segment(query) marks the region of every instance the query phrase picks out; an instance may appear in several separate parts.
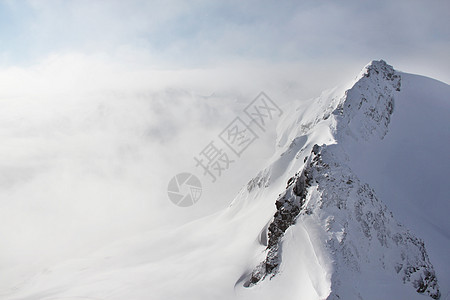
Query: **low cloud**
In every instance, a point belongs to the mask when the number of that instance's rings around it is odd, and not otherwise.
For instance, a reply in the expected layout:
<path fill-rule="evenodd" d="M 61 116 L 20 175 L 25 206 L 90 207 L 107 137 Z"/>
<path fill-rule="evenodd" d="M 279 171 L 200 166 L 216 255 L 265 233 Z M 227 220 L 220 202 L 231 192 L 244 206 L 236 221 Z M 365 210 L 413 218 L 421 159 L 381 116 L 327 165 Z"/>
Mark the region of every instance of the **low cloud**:
<path fill-rule="evenodd" d="M 0 46 L 0 228 L 2 243 L 9 246 L 0 248 L 0 266 L 6 267 L 32 262 L 33 257 L 54 260 L 92 250 L 113 240 L 140 232 L 183 224 L 226 207 L 240 188 L 264 166 L 274 147 L 273 129 L 267 131 L 221 180 L 210 185 L 204 177 L 204 196 L 195 206 L 181 209 L 169 201 L 166 190 L 169 179 L 179 172 L 203 172 L 195 167 L 194 157 L 229 124 L 260 91 L 264 91 L 284 110 L 291 109 L 293 101 L 301 101 L 319 95 L 321 91 L 350 81 L 369 60 L 383 58 L 398 69 L 430 76 L 449 82 L 447 4 L 431 5 L 424 1 L 412 1 L 364 3 L 349 1 L 344 3 L 308 1 L 304 2 L 234 1 L 225 3 L 170 1 L 110 1 L 106 2 L 78 1 L 7 1 L 0 4 L 7 17 L 0 16 L 2 42 Z"/>

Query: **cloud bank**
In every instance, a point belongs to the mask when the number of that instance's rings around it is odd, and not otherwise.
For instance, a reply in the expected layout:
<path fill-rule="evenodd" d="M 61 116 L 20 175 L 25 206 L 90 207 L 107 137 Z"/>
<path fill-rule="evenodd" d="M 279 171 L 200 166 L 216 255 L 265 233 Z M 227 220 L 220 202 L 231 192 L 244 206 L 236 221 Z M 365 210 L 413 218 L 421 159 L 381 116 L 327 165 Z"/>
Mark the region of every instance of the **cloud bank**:
<path fill-rule="evenodd" d="M 400 70 L 423 74 L 448 82 L 450 78 L 448 13 L 450 9 L 448 2 L 431 1 L 340 1 L 188 1 L 0 1 L 0 226 L 0 235 L 5 246 L 0 248 L 0 268 L 30 267 L 34 256 L 44 261 L 81 254 L 118 238 L 167 226 L 176 226 L 216 211 L 228 205 L 241 186 L 263 167 L 259 164 L 271 155 L 274 130 L 268 130 L 220 181 L 212 185 L 205 181 L 204 194 L 200 202 L 191 208 L 179 209 L 168 200 L 166 190 L 169 179 L 179 172 L 195 170 L 193 158 L 231 122 L 260 91 L 264 91 L 285 110 L 291 101 L 307 99 L 319 95 L 321 91 L 350 80 L 369 60 L 383 58 Z"/>

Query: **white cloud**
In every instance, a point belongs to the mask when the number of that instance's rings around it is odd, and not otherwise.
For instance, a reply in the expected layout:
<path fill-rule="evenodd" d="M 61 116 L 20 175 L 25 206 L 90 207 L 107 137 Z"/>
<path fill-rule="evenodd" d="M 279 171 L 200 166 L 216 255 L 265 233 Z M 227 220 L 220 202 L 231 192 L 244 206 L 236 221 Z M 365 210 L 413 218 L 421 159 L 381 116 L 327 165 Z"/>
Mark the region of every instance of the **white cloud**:
<path fill-rule="evenodd" d="M 399 69 L 449 80 L 447 4 L 431 5 L 424 1 L 360 3 L 356 1 L 343 2 L 307 2 L 235 1 L 224 3 L 205 1 L 96 1 L 30 1 L 25 4 L 11 1 L 0 7 L 9 7 L 17 35 L 0 46 L 0 124 L 0 194 L 1 216 L 0 236 L 10 247 L 0 249 L 0 265 L 14 264 L 35 252 L 46 258 L 76 253 L 64 249 L 69 243 L 75 251 L 89 249 L 123 235 L 197 218 L 227 205 L 238 189 L 260 169 L 272 146 L 263 138 L 222 181 L 213 185 L 205 184 L 205 195 L 196 206 L 183 211 L 170 203 L 166 194 L 167 181 L 176 173 L 195 169 L 193 159 L 262 89 L 282 107 L 291 101 L 314 97 L 322 91 L 350 79 L 370 60 L 383 58 Z M 3 30 L 0 39 L 9 37 Z"/>
<path fill-rule="evenodd" d="M 167 185 L 170 178 L 180 172 L 201 172 L 196 169 L 193 158 L 256 96 L 259 88 L 265 86 L 274 91 L 285 84 L 284 77 L 277 73 L 262 73 L 258 66 L 241 66 L 243 72 L 237 73 L 234 68 L 161 71 L 136 67 L 132 64 L 121 64 L 108 57 L 68 54 L 51 56 L 42 62 L 29 68 L 13 67 L 0 71 L 0 81 L 3 85 L 0 94 L 0 135 L 2 142 L 0 149 L 0 221 L 0 235 L 8 247 L 0 251 L 0 264 L 7 266 L 14 265 L 36 255 L 43 259 L 56 259 L 63 255 L 72 255 L 79 251 L 87 251 L 114 239 L 141 231 L 176 225 L 208 214 L 228 205 L 241 186 L 261 168 L 259 162 L 270 155 L 271 144 L 261 143 L 219 183 L 210 186 L 204 177 L 205 189 L 201 202 L 192 208 L 181 209 L 173 205 L 167 197 Z M 290 99 L 275 98 L 281 104 Z"/>

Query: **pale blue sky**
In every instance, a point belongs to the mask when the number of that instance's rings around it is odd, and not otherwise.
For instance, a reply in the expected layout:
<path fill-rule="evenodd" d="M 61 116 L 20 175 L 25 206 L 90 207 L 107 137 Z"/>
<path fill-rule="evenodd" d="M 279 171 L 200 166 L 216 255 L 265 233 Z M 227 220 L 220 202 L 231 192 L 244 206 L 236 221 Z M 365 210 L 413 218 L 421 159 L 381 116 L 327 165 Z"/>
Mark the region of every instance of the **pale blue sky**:
<path fill-rule="evenodd" d="M 307 61 L 320 63 L 329 63 L 337 60 L 360 61 L 383 58 L 394 64 L 429 69 L 448 78 L 450 43 L 449 14 L 450 6 L 448 1 L 246 1 L 64 1 L 51 0 L 47 1 L 0 1 L 0 63 L 4 66 L 33 64 L 51 54 L 71 52 L 110 55 L 120 60 L 123 52 L 136 51 L 147 55 L 151 63 L 160 67 L 183 68 L 202 67 L 231 61 L 248 60 L 275 62 Z"/>

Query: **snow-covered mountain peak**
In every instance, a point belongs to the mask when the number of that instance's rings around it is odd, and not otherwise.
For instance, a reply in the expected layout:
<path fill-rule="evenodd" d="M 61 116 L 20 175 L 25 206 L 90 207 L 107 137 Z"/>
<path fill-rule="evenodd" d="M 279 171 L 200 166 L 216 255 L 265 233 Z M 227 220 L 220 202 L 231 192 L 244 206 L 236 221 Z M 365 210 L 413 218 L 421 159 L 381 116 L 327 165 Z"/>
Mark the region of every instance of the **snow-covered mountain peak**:
<path fill-rule="evenodd" d="M 278 145 L 281 151 L 286 151 L 289 146 L 288 142 L 300 136 L 317 133 L 319 127 L 325 126 L 321 133 L 322 140 L 318 144 L 327 143 L 350 136 L 356 140 L 369 140 L 374 135 L 382 139 L 387 132 L 390 118 L 395 106 L 394 96 L 401 90 L 401 75 L 383 60 L 373 61 L 364 67 L 360 73 L 346 88 L 338 87 L 324 92 L 319 97 L 299 103 L 295 113 L 287 114 L 280 122 L 278 128 Z M 330 130 L 328 137 L 324 133 L 325 127 Z"/>
<path fill-rule="evenodd" d="M 362 74 L 350 89 L 346 91 L 345 96 L 338 106 L 334 113 L 337 117 L 338 123 L 337 129 L 339 137 L 343 137 L 344 134 L 349 135 L 356 139 L 360 139 L 369 140 L 374 134 L 379 138 L 383 138 L 387 132 L 390 119 L 394 109 L 395 103 L 394 104 L 395 93 L 400 91 L 401 87 L 401 77 L 392 67 L 382 60 L 378 61 L 373 61 L 364 68 Z"/>
<path fill-rule="evenodd" d="M 312 231 L 322 232 L 320 241 L 315 241 L 314 248 L 327 253 L 326 273 L 322 274 L 323 278 L 328 278 L 331 292 L 328 299 L 348 299 L 356 297 L 368 298 L 374 291 L 363 293 L 362 289 L 371 290 L 370 286 L 366 286 L 366 274 L 370 273 L 373 280 L 383 281 L 387 278 L 402 283 L 409 283 L 419 293 L 424 293 L 435 299 L 441 297 L 434 268 L 429 259 L 423 242 L 398 223 L 394 216 L 369 184 L 361 180 L 350 167 L 354 154 L 346 150 L 356 145 L 374 140 L 381 140 L 388 134 L 390 121 L 395 109 L 395 98 L 401 90 L 401 76 L 393 67 L 381 60 L 372 62 L 365 67 L 349 89 L 344 92 L 335 89 L 323 94 L 301 108 L 299 114 L 292 113 L 281 122 L 279 142 L 281 156 L 263 174 L 267 177 L 281 178 L 279 169 L 295 175 L 286 179 L 287 187 L 279 196 L 275 204 L 276 209 L 270 224 L 266 226 L 267 242 L 264 259 L 248 276 L 244 286 L 252 287 L 283 272 L 286 247 L 290 247 L 291 229 L 302 224 Z M 276 185 L 276 180 L 272 179 L 272 183 Z"/>
<path fill-rule="evenodd" d="M 381 59 L 382 60 L 373 60 L 366 65 L 361 71 L 358 77 L 357 76 L 358 79 L 362 77 L 370 77 L 370 76 L 375 74 L 377 75 L 381 74 L 384 78 L 390 78 L 389 74 L 392 74 L 391 75 L 395 72 L 394 68 L 385 61 Z"/>

